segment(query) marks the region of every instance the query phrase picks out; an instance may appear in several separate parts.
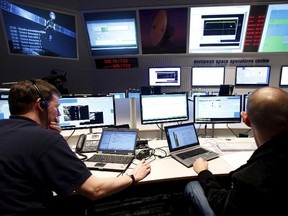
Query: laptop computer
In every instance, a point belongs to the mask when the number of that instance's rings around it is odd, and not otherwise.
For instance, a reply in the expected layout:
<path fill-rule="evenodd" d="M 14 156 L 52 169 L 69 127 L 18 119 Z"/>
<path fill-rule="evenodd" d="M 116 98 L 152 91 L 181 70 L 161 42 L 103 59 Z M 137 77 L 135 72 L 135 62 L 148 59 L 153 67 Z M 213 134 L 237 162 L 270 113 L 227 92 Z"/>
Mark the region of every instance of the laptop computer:
<path fill-rule="evenodd" d="M 138 133 L 138 129 L 120 128 L 103 128 L 102 132 L 96 152 L 89 158 L 84 162 L 89 169 L 103 170 L 118 171 L 125 171 L 129 166 L 135 157 L 135 152 L 137 140 Z"/>
<path fill-rule="evenodd" d="M 187 167 L 192 167 L 194 162 L 197 158 L 201 157 L 207 160 L 210 160 L 219 157 L 218 153 L 205 148 L 200 146 L 199 140 L 195 128 L 194 123 L 184 123 L 186 124 L 172 125 L 164 127 L 167 140 L 170 153 L 173 158 L 181 163 Z"/>

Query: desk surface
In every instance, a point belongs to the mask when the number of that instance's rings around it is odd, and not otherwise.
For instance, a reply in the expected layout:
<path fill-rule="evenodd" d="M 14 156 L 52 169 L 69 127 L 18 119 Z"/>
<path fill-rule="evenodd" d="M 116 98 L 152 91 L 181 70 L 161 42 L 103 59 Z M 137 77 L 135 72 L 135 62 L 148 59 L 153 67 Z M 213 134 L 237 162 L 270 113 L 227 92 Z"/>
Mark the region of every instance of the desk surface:
<path fill-rule="evenodd" d="M 152 158 L 148 159 L 151 165 L 151 173 L 144 179 L 138 184 L 141 184 L 159 182 L 168 181 L 190 179 L 198 177 L 191 166 L 189 169 L 169 156 L 165 158 Z M 209 161 L 209 169 L 213 174 L 220 175 L 224 175 L 244 164 L 251 155 L 253 151 L 221 152 L 214 144 L 213 140 L 218 138 L 200 138 L 199 140 L 201 145 L 205 147 L 213 150 L 219 152 L 220 157 Z M 154 148 L 160 148 L 166 151 L 168 156 L 169 152 L 166 140 L 156 140 L 149 142 L 149 147 Z M 93 174 L 99 177 L 115 177 L 122 174 L 117 172 L 104 171 L 92 170 Z M 135 166 L 140 161 L 135 158 L 131 165 L 126 172 L 130 172 Z M 164 151 L 160 150 L 156 150 L 156 154 L 164 156 Z M 246 138 L 242 138 L 244 143 Z"/>

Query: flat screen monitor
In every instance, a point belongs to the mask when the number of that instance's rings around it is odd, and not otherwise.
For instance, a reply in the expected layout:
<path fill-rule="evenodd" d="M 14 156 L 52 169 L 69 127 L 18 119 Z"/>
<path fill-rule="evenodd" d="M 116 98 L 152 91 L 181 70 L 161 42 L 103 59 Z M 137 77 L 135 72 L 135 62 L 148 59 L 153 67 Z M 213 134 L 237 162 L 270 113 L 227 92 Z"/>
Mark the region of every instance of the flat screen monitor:
<path fill-rule="evenodd" d="M 10 113 L 8 99 L 0 98 L 0 119 L 8 119 L 10 115 Z"/>
<path fill-rule="evenodd" d="M 193 101 L 194 97 L 194 96 L 199 95 L 209 95 L 209 92 L 207 91 L 203 91 L 205 92 L 191 92 L 191 97 Z"/>
<path fill-rule="evenodd" d="M 235 85 L 238 86 L 269 86 L 270 74 L 271 67 L 269 66 L 237 66 L 236 68 L 235 81 Z"/>
<path fill-rule="evenodd" d="M 102 127 L 115 126 L 116 124 L 115 107 L 114 96 L 75 96 L 67 97 L 69 96 L 60 98 L 60 102 L 59 111 L 61 115 L 59 118 L 61 128 L 65 130 L 72 129 L 76 129 L 93 128 Z"/>
<path fill-rule="evenodd" d="M 140 108 L 141 124 L 148 124 L 163 123 L 172 122 L 185 121 L 189 119 L 188 102 L 188 94 L 185 92 L 179 92 L 175 93 L 154 94 L 146 95 L 140 94 Z"/>
<path fill-rule="evenodd" d="M 121 99 L 126 98 L 126 93 L 124 92 L 110 92 L 109 95 L 114 95 L 114 98 L 117 99 Z"/>
<path fill-rule="evenodd" d="M 194 123 L 202 124 L 225 123 L 241 123 L 241 116 L 240 114 L 242 110 L 242 95 L 223 96 L 207 95 L 194 96 L 194 100 L 193 111 Z"/>
<path fill-rule="evenodd" d="M 0 94 L 0 98 L 7 99 L 8 99 L 9 95 L 7 94 Z"/>
<path fill-rule="evenodd" d="M 287 37 L 288 21 L 287 23 L 288 15 L 287 17 L 288 11 L 288 4 L 270 4 L 268 7 L 267 12 L 260 43 L 258 50 L 258 52 L 288 52 Z"/>
<path fill-rule="evenodd" d="M 225 67 L 223 66 L 217 66 L 213 67 L 213 66 L 204 67 L 198 66 L 200 67 L 193 66 L 191 72 L 191 83 L 192 87 L 219 87 L 224 84 L 225 76 Z"/>
<path fill-rule="evenodd" d="M 250 94 L 244 94 L 243 97 L 243 111 L 247 111 L 248 98 Z"/>
<path fill-rule="evenodd" d="M 40 56 L 73 59 L 78 59 L 76 23 L 76 16 L 71 14 L 55 11 L 56 10 L 42 9 L 27 5 L 12 3 L 10 1 L 0 0 L 0 7 L 2 14 L 7 44 L 8 45 L 10 54 L 17 54 L 29 56 Z"/>
<path fill-rule="evenodd" d="M 112 55 L 135 54 L 139 54 L 138 33 L 137 28 L 136 11 L 107 11 L 103 12 L 84 12 L 83 16 L 87 32 L 89 38 L 90 48 L 92 56 L 101 55 Z"/>
<path fill-rule="evenodd" d="M 180 67 L 150 67 L 149 70 L 149 85 L 152 86 L 180 86 L 181 82 L 180 81 L 180 73 L 181 71 Z"/>
<path fill-rule="evenodd" d="M 280 80 L 279 85 L 283 87 L 288 87 L 288 66 L 282 66 L 281 69 Z"/>
<path fill-rule="evenodd" d="M 250 6 L 248 5 L 236 5 L 232 6 L 223 6 L 201 7 L 190 7 L 190 20 L 189 27 L 190 31 L 189 36 L 189 53 L 238 53 L 243 51 L 248 20 L 249 16 Z"/>
<path fill-rule="evenodd" d="M 128 92 L 127 94 L 127 98 L 140 98 L 140 94 L 142 93 L 139 92 Z"/>

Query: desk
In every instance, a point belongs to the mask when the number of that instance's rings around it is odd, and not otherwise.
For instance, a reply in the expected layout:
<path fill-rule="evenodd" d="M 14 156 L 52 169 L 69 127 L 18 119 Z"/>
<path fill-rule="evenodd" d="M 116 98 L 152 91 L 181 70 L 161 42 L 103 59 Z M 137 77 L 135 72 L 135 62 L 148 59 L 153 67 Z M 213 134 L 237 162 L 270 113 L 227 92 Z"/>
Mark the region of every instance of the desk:
<path fill-rule="evenodd" d="M 138 183 L 139 184 L 155 183 L 160 182 L 180 180 L 190 180 L 197 177 L 197 175 L 191 166 L 189 169 L 169 156 L 162 159 L 158 158 L 155 159 L 153 158 L 148 159 L 151 165 L 151 172 L 148 176 Z M 213 140 L 218 138 L 201 138 L 199 139 L 201 146 L 211 149 L 220 153 L 220 157 L 209 161 L 209 169 L 213 174 L 218 175 L 225 175 L 236 168 L 245 163 L 247 159 L 252 155 L 252 151 L 240 152 L 227 152 L 223 153 L 213 144 Z M 168 156 L 169 152 L 166 140 L 155 140 L 148 143 L 150 148 L 160 148 L 166 151 Z M 92 173 L 99 177 L 114 177 L 119 175 L 119 172 L 114 172 L 93 170 Z M 130 167 L 128 168 L 127 172 L 130 172 L 135 166 L 140 161 L 135 158 Z M 154 153 L 159 154 L 164 156 L 164 152 L 159 150 Z M 240 138 L 244 140 L 245 142 L 245 138 Z"/>
<path fill-rule="evenodd" d="M 161 158 L 163 159 L 158 158 L 154 160 L 152 158 L 148 159 L 151 165 L 151 173 L 133 187 L 130 187 L 121 192 L 109 197 L 99 200 L 95 206 L 95 212 L 99 215 L 182 215 L 187 215 L 187 206 L 185 205 L 186 201 L 183 195 L 184 188 L 189 181 L 196 178 L 197 176 L 192 167 L 188 168 L 170 157 Z M 225 175 L 236 168 L 245 163 L 250 156 L 252 152 L 221 152 L 218 148 L 215 141 L 218 138 L 199 138 L 201 146 L 217 151 L 220 155 L 220 157 L 209 161 L 209 169 L 218 176 Z M 169 156 L 169 152 L 166 140 L 153 140 L 148 143 L 149 147 L 154 148 L 160 148 L 166 151 Z M 97 177 L 108 177 L 117 176 L 122 173 L 117 172 L 97 171 L 92 171 Z M 135 167 L 139 160 L 135 159 L 127 172 L 129 172 Z M 154 154 L 164 156 L 164 152 L 161 150 L 156 150 Z M 242 141 L 246 141 L 244 137 Z"/>

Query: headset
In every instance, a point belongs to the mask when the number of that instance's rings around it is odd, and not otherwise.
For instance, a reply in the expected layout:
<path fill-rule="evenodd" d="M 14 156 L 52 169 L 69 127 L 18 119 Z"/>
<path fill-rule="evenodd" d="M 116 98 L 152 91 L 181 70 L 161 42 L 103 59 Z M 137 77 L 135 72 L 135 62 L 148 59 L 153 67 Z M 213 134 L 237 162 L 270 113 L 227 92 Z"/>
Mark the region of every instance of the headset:
<path fill-rule="evenodd" d="M 48 101 L 46 101 L 43 95 L 43 94 L 39 88 L 36 83 L 36 80 L 30 80 L 32 83 L 34 87 L 38 93 L 38 94 L 40 98 L 40 106 L 42 109 L 46 109 L 50 106 L 49 105 Z"/>

